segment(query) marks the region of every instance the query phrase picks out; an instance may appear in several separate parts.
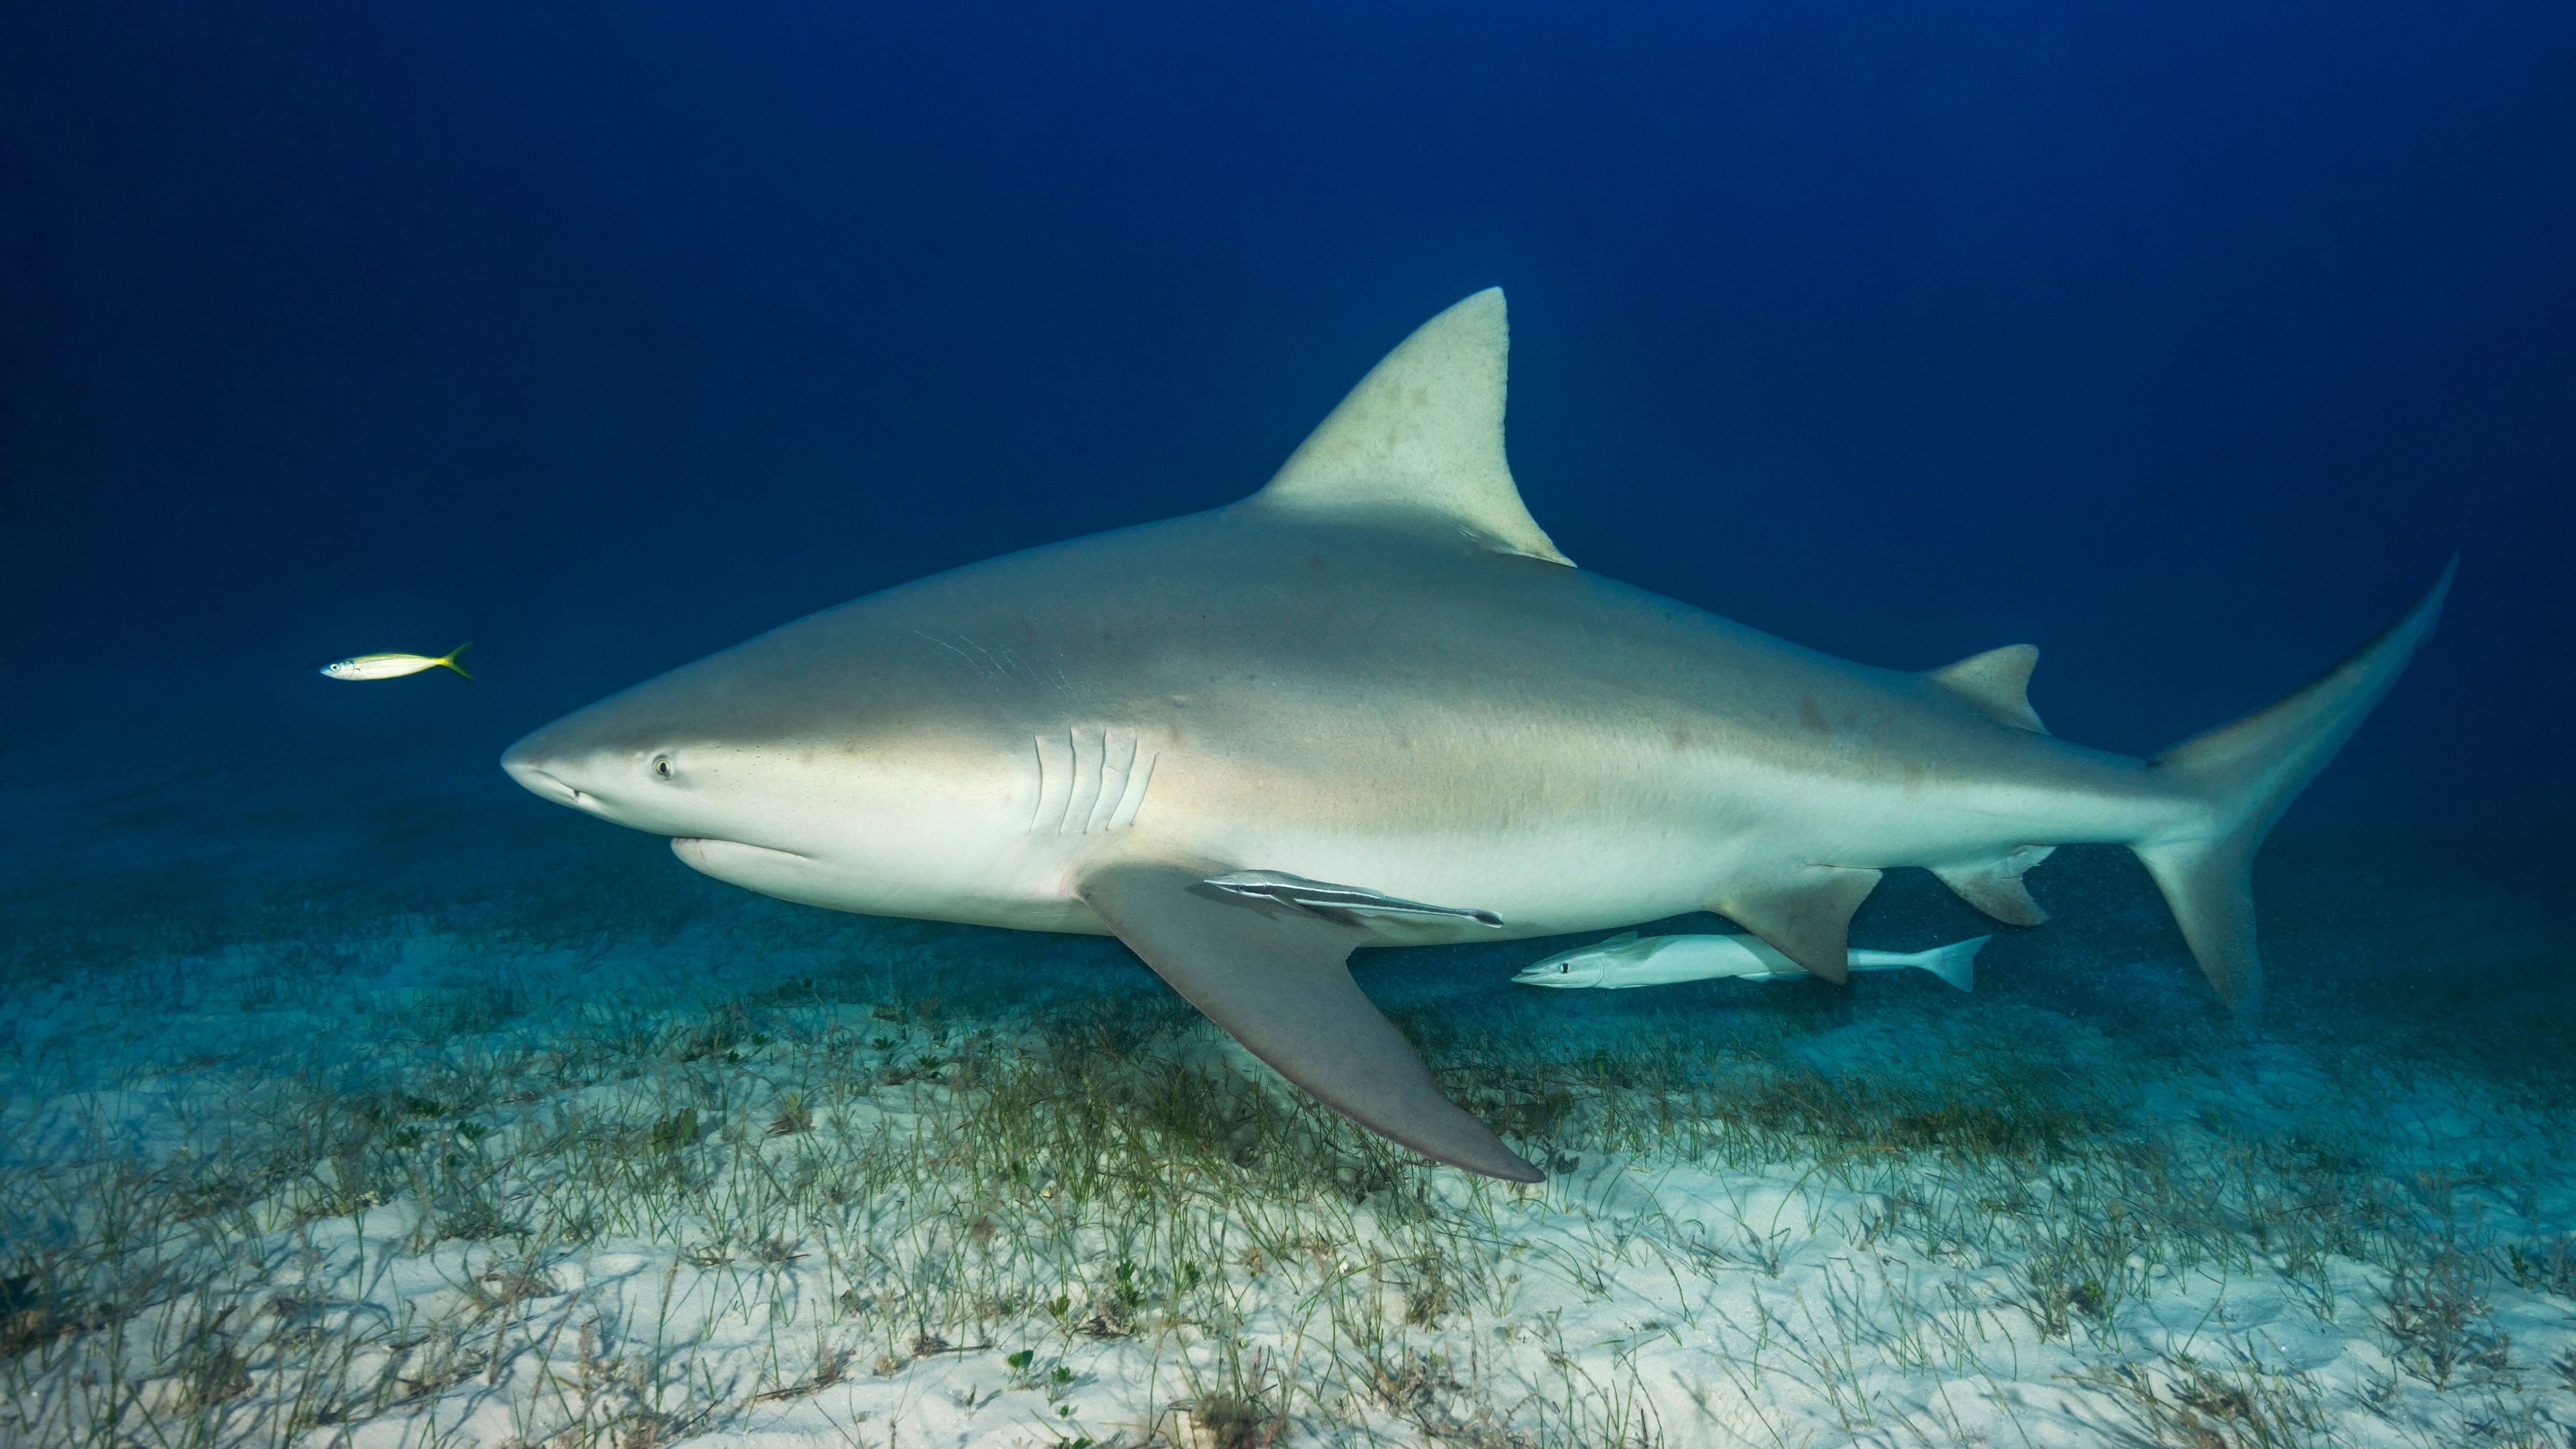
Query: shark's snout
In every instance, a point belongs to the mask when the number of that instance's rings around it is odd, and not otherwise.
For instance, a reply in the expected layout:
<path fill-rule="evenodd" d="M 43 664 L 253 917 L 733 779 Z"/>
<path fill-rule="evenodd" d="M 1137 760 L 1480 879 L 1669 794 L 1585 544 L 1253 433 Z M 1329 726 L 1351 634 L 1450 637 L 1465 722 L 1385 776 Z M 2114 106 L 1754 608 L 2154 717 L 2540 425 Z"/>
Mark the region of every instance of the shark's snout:
<path fill-rule="evenodd" d="M 501 758 L 502 768 L 524 788 L 543 799 L 605 818 L 612 818 L 605 802 L 590 788 L 584 774 L 539 735 L 533 735 L 512 746 Z"/>
<path fill-rule="evenodd" d="M 580 792 L 547 768 L 553 762 L 551 754 L 532 736 L 512 745 L 501 758 L 501 766 L 511 777 L 527 789 L 543 798 L 569 805 L 579 801 Z"/>
<path fill-rule="evenodd" d="M 503 770 L 532 794 L 613 824 L 672 837 L 682 859 L 723 879 L 735 863 L 759 858 L 771 869 L 782 863 L 803 865 L 809 858 L 796 850 L 733 841 L 741 813 L 719 788 L 722 774 L 692 768 L 698 762 L 687 752 L 621 743 L 600 744 L 593 732 L 564 729 L 560 721 L 513 744 L 499 759 Z"/>

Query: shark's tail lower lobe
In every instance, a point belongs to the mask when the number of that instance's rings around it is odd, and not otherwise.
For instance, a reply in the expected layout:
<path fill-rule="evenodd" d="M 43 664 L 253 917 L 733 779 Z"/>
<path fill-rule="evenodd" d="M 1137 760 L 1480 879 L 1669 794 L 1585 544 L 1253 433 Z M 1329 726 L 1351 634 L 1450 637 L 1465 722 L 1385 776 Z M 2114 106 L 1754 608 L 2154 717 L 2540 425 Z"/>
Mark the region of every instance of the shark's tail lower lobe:
<path fill-rule="evenodd" d="M 2416 647 L 2432 632 L 2456 570 L 2456 558 L 2422 599 L 2405 615 L 2315 681 L 2256 714 L 2189 740 L 2150 760 L 2149 769 L 2168 776 L 2177 792 L 2208 807 L 2194 828 L 2131 842 L 2171 907 L 2190 948 L 2218 994 L 2248 1027 L 2259 1018 L 2262 970 L 2256 939 L 2250 875 L 2253 854 L 2290 802 L 2323 769 L 2401 673 Z"/>

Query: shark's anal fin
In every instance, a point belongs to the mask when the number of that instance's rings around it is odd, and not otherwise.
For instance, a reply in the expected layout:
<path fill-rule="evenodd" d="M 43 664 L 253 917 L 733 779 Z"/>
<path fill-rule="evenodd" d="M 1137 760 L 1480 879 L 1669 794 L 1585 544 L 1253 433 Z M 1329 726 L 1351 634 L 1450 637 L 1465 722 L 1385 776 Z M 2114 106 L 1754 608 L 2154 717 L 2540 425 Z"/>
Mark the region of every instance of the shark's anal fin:
<path fill-rule="evenodd" d="M 1082 879 L 1079 895 L 1161 978 L 1262 1060 L 1331 1109 L 1427 1157 L 1489 1176 L 1524 1182 L 1542 1181 L 1542 1174 L 1501 1142 L 1484 1124 L 1446 1098 L 1411 1046 L 1357 988 L 1344 962 L 1369 933 L 1363 927 L 1289 903 L 1211 886 L 1207 870 L 1132 861 L 1101 867 Z"/>
<path fill-rule="evenodd" d="M 2048 920 L 2047 912 L 2031 897 L 2022 876 L 2054 852 L 2054 846 L 2024 845 L 2001 856 L 1932 867 L 1935 875 L 1972 906 L 1996 920 L 2019 926 L 2036 926 Z"/>
<path fill-rule="evenodd" d="M 2028 702 L 2027 687 L 2040 653 L 2034 645 L 2018 644 L 1987 651 L 1927 672 L 1926 678 L 1960 696 L 2000 722 L 2032 733 L 2047 734 L 2047 729 Z"/>
<path fill-rule="evenodd" d="M 1882 876 L 1878 870 L 1813 866 L 1787 879 L 1731 889 L 1710 902 L 1710 908 L 1730 918 L 1807 971 L 1842 985 L 1848 974 L 1848 930 L 1851 917 Z"/>

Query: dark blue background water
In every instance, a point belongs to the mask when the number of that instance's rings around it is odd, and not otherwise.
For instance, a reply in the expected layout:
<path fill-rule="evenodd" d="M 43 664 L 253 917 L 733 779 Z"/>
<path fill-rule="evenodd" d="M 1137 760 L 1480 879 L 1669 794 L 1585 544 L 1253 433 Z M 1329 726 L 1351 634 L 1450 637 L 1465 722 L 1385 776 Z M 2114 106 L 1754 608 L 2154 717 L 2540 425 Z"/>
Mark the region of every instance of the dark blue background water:
<path fill-rule="evenodd" d="M 2379 628 L 2458 550 L 2465 569 L 2444 633 L 2295 817 L 2527 855 L 2576 795 L 2563 759 L 2576 605 L 2565 580 L 2576 391 L 2576 8 L 2542 3 L 1171 5 L 133 4 L 11 5 L 0 46 L 0 610 L 10 768 L 22 777 L 421 753 L 477 763 L 552 714 L 814 608 L 990 553 L 1215 505 L 1251 491 L 1384 348 L 1459 295 L 1499 281 L 1513 299 L 1512 458 L 1534 515 L 1582 563 L 1851 658 L 1917 668 L 2018 639 L 2043 646 L 2036 704 L 2063 736 L 2143 752 L 2273 699 Z M 439 649 L 471 637 L 480 679 L 331 684 L 314 666 L 366 649 Z"/>

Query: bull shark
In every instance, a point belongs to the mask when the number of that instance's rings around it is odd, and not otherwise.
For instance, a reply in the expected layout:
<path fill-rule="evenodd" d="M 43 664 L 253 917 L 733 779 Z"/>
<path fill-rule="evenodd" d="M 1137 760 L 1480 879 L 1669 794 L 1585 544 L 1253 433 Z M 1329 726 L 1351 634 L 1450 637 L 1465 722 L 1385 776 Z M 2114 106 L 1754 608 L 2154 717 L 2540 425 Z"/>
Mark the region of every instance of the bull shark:
<path fill-rule="evenodd" d="M 1032 549 L 919 579 L 801 619 L 569 714 L 510 746 L 501 764 L 531 792 L 618 824 L 663 835 L 695 870 L 766 895 L 842 911 L 1117 937 L 1202 1013 L 1321 1104 L 1431 1159 L 1506 1180 L 1543 1176 L 1441 1090 L 1414 1050 L 1356 986 L 1346 964 L 1355 947 L 1496 940 L 1599 930 L 1705 909 L 1722 914 L 1810 973 L 1845 980 L 1848 921 L 1888 868 L 1925 867 L 1985 914 L 2018 926 L 2045 920 L 2022 877 L 2059 844 L 2124 843 L 2146 864 L 2215 992 L 2250 1025 L 2262 985 L 2249 864 L 2274 821 L 2344 743 L 2433 628 L 2457 560 L 2412 610 L 2337 666 L 2269 708 L 2143 760 L 2053 738 L 2026 698 L 2037 649 L 2014 644 L 1921 673 L 1845 662 L 1574 566 L 1526 510 L 1505 458 L 1507 311 L 1497 288 L 1441 312 L 1378 363 L 1255 494 L 1213 510 Z"/>

